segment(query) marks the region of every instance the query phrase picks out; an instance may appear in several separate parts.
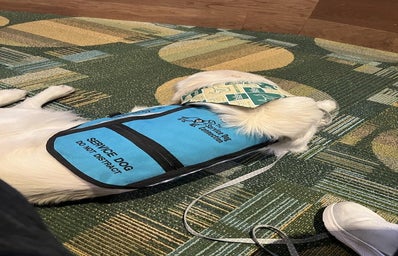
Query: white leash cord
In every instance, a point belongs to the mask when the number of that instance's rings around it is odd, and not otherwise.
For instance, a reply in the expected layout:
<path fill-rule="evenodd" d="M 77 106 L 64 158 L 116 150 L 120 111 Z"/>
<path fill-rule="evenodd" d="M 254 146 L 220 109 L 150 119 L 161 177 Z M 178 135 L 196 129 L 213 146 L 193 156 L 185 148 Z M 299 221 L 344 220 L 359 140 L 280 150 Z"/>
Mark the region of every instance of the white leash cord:
<path fill-rule="evenodd" d="M 221 185 L 216 187 L 194 199 L 186 208 L 183 217 L 184 226 L 188 232 L 195 236 L 206 239 L 214 241 L 233 243 L 255 244 L 263 249 L 269 253 L 273 256 L 278 256 L 263 246 L 266 244 L 285 244 L 287 247 L 291 256 L 298 256 L 298 253 L 294 245 L 295 244 L 312 242 L 327 238 L 329 236 L 324 233 L 318 234 L 308 238 L 298 239 L 290 239 L 285 233 L 278 229 L 272 226 L 268 225 L 258 225 L 252 228 L 251 233 L 251 238 L 216 238 L 207 236 L 200 233 L 196 231 L 188 224 L 187 217 L 189 212 L 193 206 L 197 202 L 204 197 L 212 193 L 231 186 L 244 181 L 261 174 L 270 169 L 286 154 L 282 154 L 272 163 L 264 167 L 234 179 Z M 260 229 L 269 229 L 275 232 L 282 239 L 258 239 L 256 236 L 256 232 Z"/>

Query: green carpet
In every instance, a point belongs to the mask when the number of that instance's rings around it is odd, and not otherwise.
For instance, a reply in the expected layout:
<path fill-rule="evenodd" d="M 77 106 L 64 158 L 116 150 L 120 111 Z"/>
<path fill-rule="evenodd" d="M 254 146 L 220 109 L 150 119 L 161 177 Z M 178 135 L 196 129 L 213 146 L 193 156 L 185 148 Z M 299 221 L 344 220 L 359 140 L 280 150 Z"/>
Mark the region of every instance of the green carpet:
<path fill-rule="evenodd" d="M 179 79 L 203 70 L 232 69 L 251 72 L 269 77 L 291 93 L 321 99 L 333 98 L 339 103 L 339 109 L 333 124 L 318 134 L 311 143 L 310 149 L 303 154 L 289 155 L 268 172 L 251 180 L 211 195 L 196 206 L 189 218 L 195 229 L 214 236 L 247 237 L 250 227 L 258 223 L 271 224 L 281 228 L 292 237 L 301 237 L 325 231 L 321 221 L 322 209 L 333 202 L 351 200 L 370 207 L 391 222 L 398 222 L 398 54 L 385 52 L 301 36 L 121 21 L 8 12 L 0 12 L 0 88 L 22 88 L 34 93 L 51 85 L 67 84 L 77 88 L 76 93 L 47 107 L 67 110 L 72 109 L 87 117 L 100 117 L 111 113 L 128 111 L 135 105 L 166 104 L 172 93 L 172 84 Z M 197 196 L 221 183 L 266 165 L 275 159 L 254 157 L 233 162 L 159 186 L 114 196 L 36 208 L 55 236 L 72 252 L 79 255 L 263 255 L 256 246 L 223 243 L 194 238 L 185 231 L 182 222 L 183 209 Z M 298 246 L 300 255 L 355 255 L 352 251 L 336 240 L 330 239 Z M 284 246 L 269 247 L 282 255 L 287 253 Z M 264 231 L 261 236 L 271 236 Z"/>

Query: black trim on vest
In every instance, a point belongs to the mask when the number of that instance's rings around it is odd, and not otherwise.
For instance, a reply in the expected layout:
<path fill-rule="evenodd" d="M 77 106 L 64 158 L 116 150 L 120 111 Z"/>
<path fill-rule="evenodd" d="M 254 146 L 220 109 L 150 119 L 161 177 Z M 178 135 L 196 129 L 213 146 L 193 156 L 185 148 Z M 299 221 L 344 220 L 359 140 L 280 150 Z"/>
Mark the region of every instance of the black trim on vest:
<path fill-rule="evenodd" d="M 179 169 L 185 167 L 182 163 L 164 147 L 153 140 L 138 132 L 122 124 L 113 124 L 106 127 L 118 133 L 124 137 L 132 142 L 150 156 L 167 172 Z"/>

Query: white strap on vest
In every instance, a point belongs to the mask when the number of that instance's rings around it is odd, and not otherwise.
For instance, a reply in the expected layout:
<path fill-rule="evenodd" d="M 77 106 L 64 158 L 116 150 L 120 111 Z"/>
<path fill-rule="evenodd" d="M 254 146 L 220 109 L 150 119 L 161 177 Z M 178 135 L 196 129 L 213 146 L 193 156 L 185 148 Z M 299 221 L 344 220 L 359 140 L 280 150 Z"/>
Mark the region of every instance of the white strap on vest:
<path fill-rule="evenodd" d="M 252 228 L 251 233 L 251 238 L 216 238 L 207 236 L 200 233 L 196 231 L 189 225 L 187 220 L 187 216 L 194 204 L 204 197 L 212 193 L 239 183 L 254 177 L 263 173 L 272 168 L 286 153 L 279 156 L 274 162 L 264 167 L 234 179 L 221 185 L 216 187 L 205 193 L 201 195 L 190 203 L 186 208 L 183 216 L 183 220 L 185 227 L 189 233 L 193 235 L 198 237 L 203 238 L 214 241 L 233 243 L 255 244 L 274 256 L 278 255 L 270 251 L 263 246 L 266 244 L 284 244 L 288 247 L 289 253 L 293 256 L 298 256 L 298 253 L 294 245 L 294 244 L 298 244 L 312 242 L 324 239 L 329 236 L 325 233 L 318 234 L 308 238 L 298 239 L 291 239 L 282 231 L 272 226 L 268 225 L 257 225 Z M 268 229 L 274 231 L 282 239 L 258 239 L 256 236 L 256 232 L 260 229 Z"/>

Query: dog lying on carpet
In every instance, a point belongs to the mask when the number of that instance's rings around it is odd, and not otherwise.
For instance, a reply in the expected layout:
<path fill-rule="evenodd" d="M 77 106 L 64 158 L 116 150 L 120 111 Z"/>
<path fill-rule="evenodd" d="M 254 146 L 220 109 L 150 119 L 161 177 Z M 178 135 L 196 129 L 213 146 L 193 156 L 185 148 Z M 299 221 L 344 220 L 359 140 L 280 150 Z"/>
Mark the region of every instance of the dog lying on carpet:
<path fill-rule="evenodd" d="M 45 103 L 70 94 L 75 90 L 65 85 L 49 87 L 38 94 L 8 108 L 0 108 L 0 178 L 21 192 L 30 202 L 38 204 L 55 203 L 127 192 L 135 188 L 163 182 L 175 176 L 164 174 L 162 168 L 176 168 L 187 174 L 205 166 L 190 159 L 194 155 L 206 155 L 195 146 L 181 146 L 171 150 L 164 146 L 154 150 L 154 145 L 158 146 L 151 136 L 166 136 L 166 132 L 175 130 L 167 127 L 170 118 L 178 119 L 178 129 L 189 129 L 195 133 L 195 139 L 203 140 L 197 136 L 203 136 L 214 144 L 214 149 L 223 143 L 228 146 L 219 150 L 232 157 L 250 150 L 260 150 L 264 147 L 273 154 L 279 155 L 285 152 L 303 152 L 318 128 L 331 122 L 329 113 L 336 108 L 336 102 L 329 100 L 317 102 L 307 97 L 296 97 L 285 92 L 271 81 L 261 76 L 237 71 L 222 70 L 197 73 L 177 83 L 175 87 L 175 93 L 170 106 L 133 109 L 133 113 L 121 117 L 122 122 L 107 118 L 85 124 L 87 120 L 71 112 L 50 110 L 41 108 Z M 103 142 L 114 135 L 123 135 L 122 140 L 142 145 L 145 153 L 140 152 L 136 155 L 146 155 L 134 164 L 124 150 Z M 25 98 L 26 92 L 18 89 L 0 90 L 0 106 L 5 106 L 19 101 Z M 88 172 L 95 172 L 105 167 L 104 175 L 115 176 L 144 174 L 132 182 L 115 181 L 115 184 L 102 179 L 103 174 L 93 178 Z M 148 175 L 144 172 L 152 169 L 152 165 L 144 165 L 141 172 L 137 166 L 144 162 L 147 153 L 155 155 L 162 159 L 155 161 L 153 169 L 159 169 L 158 173 Z M 166 144 L 176 139 L 178 144 L 182 143 L 186 130 L 179 130 L 164 139 Z M 211 154 L 200 160 L 208 165 L 214 164 L 223 159 L 218 153 Z M 89 158 L 93 166 L 75 161 L 76 156 L 62 156 L 62 151 L 77 152 L 77 158 Z M 155 125 L 160 127 L 156 135 L 141 135 L 141 130 L 156 130 Z M 240 147 L 229 152 L 228 142 L 239 141 L 236 147 Z M 154 124 L 154 116 L 167 119 L 164 123 Z M 188 150 L 189 155 L 179 159 L 175 155 Z M 105 134 L 105 139 L 98 139 L 97 134 L 109 131 L 113 134 Z M 205 151 L 213 151 L 213 146 L 202 146 L 200 150 Z M 131 126 L 127 131 L 120 130 L 128 121 Z M 79 135 L 77 132 L 94 132 L 94 135 Z M 197 118 L 201 111 L 205 113 L 205 118 Z M 169 155 L 170 160 L 165 161 L 164 155 Z M 224 93 L 228 96 L 219 97 L 218 93 Z M 173 175 L 178 175 L 175 170 L 170 170 Z M 216 101 L 204 100 L 213 97 Z M 79 170 L 87 168 L 92 170 Z M 151 181 L 152 176 L 157 176 Z"/>

